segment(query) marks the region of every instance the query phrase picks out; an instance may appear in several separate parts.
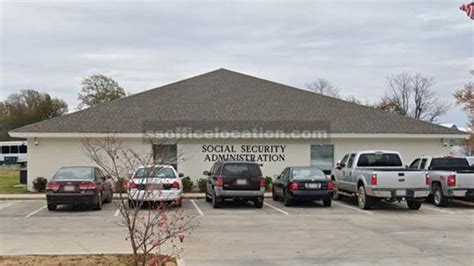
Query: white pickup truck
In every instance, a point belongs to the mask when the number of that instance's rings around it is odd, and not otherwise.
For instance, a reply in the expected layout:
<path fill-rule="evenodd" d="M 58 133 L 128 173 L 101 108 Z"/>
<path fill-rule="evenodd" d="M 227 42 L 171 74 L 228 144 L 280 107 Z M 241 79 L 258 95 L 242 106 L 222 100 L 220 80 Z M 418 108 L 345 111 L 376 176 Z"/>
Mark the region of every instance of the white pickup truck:
<path fill-rule="evenodd" d="M 358 204 L 361 209 L 369 209 L 378 200 L 385 200 L 390 202 L 397 201 L 406 200 L 409 209 L 414 210 L 418 210 L 421 206 L 423 200 L 429 196 L 429 180 L 426 179 L 425 172 L 405 167 L 399 153 L 395 151 L 373 151 L 361 151 L 346 154 L 333 170 L 331 176 L 335 186 L 334 193 L 334 199 L 338 199 L 341 196 L 356 196 L 358 200 Z"/>
<path fill-rule="evenodd" d="M 466 157 L 452 157 L 448 156 L 440 157 L 423 156 L 414 160 L 409 167 L 418 170 L 425 170 L 431 181 L 431 191 L 435 205 L 439 207 L 447 206 L 450 201 L 454 198 L 473 199 L 474 197 L 474 166 L 471 166 Z"/>

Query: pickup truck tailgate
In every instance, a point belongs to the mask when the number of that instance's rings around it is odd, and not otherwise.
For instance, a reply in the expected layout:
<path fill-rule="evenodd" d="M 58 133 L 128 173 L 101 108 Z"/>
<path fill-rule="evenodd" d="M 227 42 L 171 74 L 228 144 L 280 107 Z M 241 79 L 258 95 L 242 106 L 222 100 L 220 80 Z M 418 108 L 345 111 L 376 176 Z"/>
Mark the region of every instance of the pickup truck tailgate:
<path fill-rule="evenodd" d="M 470 189 L 474 188 L 474 172 L 460 172 L 456 173 L 456 187 L 461 188 L 468 188 Z"/>
<path fill-rule="evenodd" d="M 425 180 L 425 173 L 421 171 L 374 171 L 377 176 L 377 183 L 376 187 L 379 188 L 401 189 L 420 188 L 424 188 L 428 187 Z"/>

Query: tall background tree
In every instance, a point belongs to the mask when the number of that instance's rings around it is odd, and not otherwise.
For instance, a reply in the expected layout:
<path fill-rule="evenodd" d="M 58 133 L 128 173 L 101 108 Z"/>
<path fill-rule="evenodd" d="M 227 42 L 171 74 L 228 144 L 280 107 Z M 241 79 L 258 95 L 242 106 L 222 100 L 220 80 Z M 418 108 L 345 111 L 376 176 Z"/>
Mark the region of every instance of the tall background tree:
<path fill-rule="evenodd" d="M 393 112 L 420 120 L 432 122 L 436 122 L 438 118 L 445 114 L 449 109 L 450 105 L 442 102 L 438 100 L 436 93 L 433 89 L 434 82 L 434 78 L 424 76 L 419 73 L 412 75 L 406 73 L 402 73 L 397 75 L 387 77 L 388 92 L 377 105 L 377 108 L 387 111 Z"/>
<path fill-rule="evenodd" d="M 471 81 L 464 85 L 464 88 L 456 90 L 454 94 L 452 95 L 454 96 L 456 100 L 456 104 L 461 105 L 463 109 L 466 113 L 469 120 L 469 125 L 471 128 L 474 124 L 474 83 Z M 473 75 L 474 77 L 474 70 L 471 70 L 471 75 Z"/>
<path fill-rule="evenodd" d="M 80 102 L 78 108 L 80 109 L 92 107 L 99 105 L 103 103 L 108 102 L 122 98 L 126 96 L 125 90 L 114 80 L 110 77 L 104 75 L 96 74 L 87 77 L 83 79 L 81 92 L 79 94 L 78 99 Z"/>
<path fill-rule="evenodd" d="M 4 101 L 0 102 L 0 140 L 12 140 L 8 134 L 8 131 L 26 125 L 65 114 L 68 110 L 68 107 L 65 101 L 57 98 L 52 98 L 49 94 L 40 92 L 33 90 L 22 90 L 21 92 L 12 94 Z"/>
<path fill-rule="evenodd" d="M 306 85 L 307 89 L 317 93 L 336 98 L 341 98 L 340 94 L 339 93 L 339 89 L 335 88 L 330 82 L 322 78 L 318 79 Z"/>
<path fill-rule="evenodd" d="M 456 100 L 456 104 L 461 105 L 463 109 L 466 113 L 469 120 L 469 126 L 471 129 L 471 135 L 470 139 L 466 141 L 466 149 L 470 154 L 474 154 L 474 135 L 472 132 L 474 129 L 474 83 L 471 81 L 464 85 L 464 88 L 456 90 L 453 95 Z M 474 69 L 469 72 L 474 76 Z"/>

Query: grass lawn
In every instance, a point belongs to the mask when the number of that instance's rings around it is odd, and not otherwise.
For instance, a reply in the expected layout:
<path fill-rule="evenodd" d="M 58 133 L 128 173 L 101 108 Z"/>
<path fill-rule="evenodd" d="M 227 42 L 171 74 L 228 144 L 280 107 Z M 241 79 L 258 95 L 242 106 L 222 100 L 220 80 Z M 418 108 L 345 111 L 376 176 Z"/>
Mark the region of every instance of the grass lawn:
<path fill-rule="evenodd" d="M 0 265 L 49 265 L 93 265 L 132 265 L 132 259 L 131 255 L 73 255 L 57 256 L 53 255 L 47 256 L 41 256 L 0 256 Z M 176 261 L 172 258 L 167 257 L 167 262 L 160 264 L 163 266 L 175 266 L 177 265 Z M 147 265 L 152 265 L 152 263 L 147 263 Z"/>
<path fill-rule="evenodd" d="M 0 170 L 0 194 L 24 193 L 28 192 L 27 191 L 26 187 L 14 187 L 15 185 L 19 185 L 19 171 L 17 170 Z"/>

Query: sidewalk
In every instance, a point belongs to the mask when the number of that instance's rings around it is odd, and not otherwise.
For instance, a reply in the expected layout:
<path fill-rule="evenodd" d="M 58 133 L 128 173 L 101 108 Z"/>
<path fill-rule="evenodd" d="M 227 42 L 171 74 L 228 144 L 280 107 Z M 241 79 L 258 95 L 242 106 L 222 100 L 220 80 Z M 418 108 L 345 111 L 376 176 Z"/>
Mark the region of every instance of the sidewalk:
<path fill-rule="evenodd" d="M 0 194 L 0 201 L 3 200 L 44 200 L 45 198 L 45 194 L 41 193 L 25 193 L 21 194 Z M 203 199 L 204 197 L 204 193 L 198 192 L 192 192 L 188 193 L 183 193 L 183 197 L 189 199 Z M 271 197 L 271 193 L 266 191 L 265 196 L 266 197 Z M 119 198 L 119 194 L 115 193 L 113 198 L 117 199 Z M 126 196 L 126 193 L 124 193 L 123 196 Z"/>

